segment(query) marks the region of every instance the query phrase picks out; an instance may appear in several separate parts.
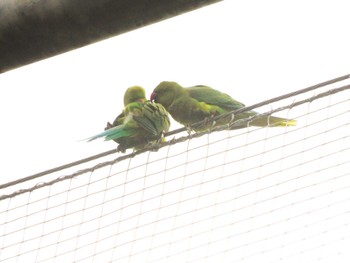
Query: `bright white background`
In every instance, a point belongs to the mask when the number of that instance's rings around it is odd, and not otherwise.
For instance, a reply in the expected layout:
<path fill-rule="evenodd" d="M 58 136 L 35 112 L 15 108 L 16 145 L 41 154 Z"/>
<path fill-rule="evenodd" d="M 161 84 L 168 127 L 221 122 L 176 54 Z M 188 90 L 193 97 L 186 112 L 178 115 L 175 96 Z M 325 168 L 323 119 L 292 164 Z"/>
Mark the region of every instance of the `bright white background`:
<path fill-rule="evenodd" d="M 112 121 L 122 109 L 122 97 L 126 88 L 133 85 L 143 85 L 149 94 L 161 80 L 174 80 L 185 86 L 200 84 L 206 84 L 226 92 L 248 105 L 342 75 L 349 73 L 350 51 L 350 40 L 349 27 L 350 21 L 348 1 L 306 1 L 302 0 L 286 1 L 260 1 L 256 0 L 240 1 L 227 0 L 156 24 L 27 66 L 0 75 L 0 114 L 1 118 L 0 155 L 0 184 L 114 148 L 114 142 L 103 142 L 85 143 L 80 140 L 102 131 L 107 121 Z M 173 128 L 179 127 L 174 123 Z"/>

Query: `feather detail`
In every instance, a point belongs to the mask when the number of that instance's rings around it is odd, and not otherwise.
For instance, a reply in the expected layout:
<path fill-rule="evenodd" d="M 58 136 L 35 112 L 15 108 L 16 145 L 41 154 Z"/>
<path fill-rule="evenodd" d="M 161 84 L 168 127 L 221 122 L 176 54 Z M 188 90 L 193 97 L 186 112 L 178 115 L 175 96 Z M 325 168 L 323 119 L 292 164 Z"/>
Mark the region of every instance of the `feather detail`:
<path fill-rule="evenodd" d="M 199 85 L 185 88 L 175 82 L 163 81 L 155 88 L 151 96 L 151 99 L 158 103 L 162 104 L 175 120 L 187 127 L 192 127 L 190 126 L 203 120 L 203 125 L 194 128 L 195 131 L 204 131 L 210 129 L 214 126 L 224 125 L 229 124 L 233 121 L 241 120 L 243 121 L 232 126 L 232 129 L 238 129 L 250 126 L 271 127 L 296 126 L 296 120 L 289 120 L 272 116 L 267 117 L 265 116 L 258 117 L 253 119 L 247 123 L 244 122 L 244 119 L 257 115 L 258 113 L 254 111 L 243 112 L 239 113 L 233 117 L 229 116 L 218 119 L 214 123 L 206 122 L 211 117 L 229 113 L 245 106 L 244 104 L 234 99 L 227 94 L 207 86 Z"/>
<path fill-rule="evenodd" d="M 88 139 L 88 142 L 92 141 L 99 138 L 105 137 L 105 141 L 112 140 L 128 136 L 132 136 L 133 134 L 132 128 L 131 130 L 129 127 L 129 129 L 124 125 L 120 125 L 106 130 L 105 131 L 93 136 Z"/>

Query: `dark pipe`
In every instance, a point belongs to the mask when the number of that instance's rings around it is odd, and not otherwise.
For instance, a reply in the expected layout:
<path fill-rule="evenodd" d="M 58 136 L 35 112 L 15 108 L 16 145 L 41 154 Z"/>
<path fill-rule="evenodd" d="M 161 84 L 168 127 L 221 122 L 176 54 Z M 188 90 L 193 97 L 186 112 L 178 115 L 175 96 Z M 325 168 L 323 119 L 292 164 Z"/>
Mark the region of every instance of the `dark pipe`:
<path fill-rule="evenodd" d="M 0 73 L 77 48 L 159 21 L 213 3 L 221 1 L 222 0 L 24 0 L 0 0 Z"/>

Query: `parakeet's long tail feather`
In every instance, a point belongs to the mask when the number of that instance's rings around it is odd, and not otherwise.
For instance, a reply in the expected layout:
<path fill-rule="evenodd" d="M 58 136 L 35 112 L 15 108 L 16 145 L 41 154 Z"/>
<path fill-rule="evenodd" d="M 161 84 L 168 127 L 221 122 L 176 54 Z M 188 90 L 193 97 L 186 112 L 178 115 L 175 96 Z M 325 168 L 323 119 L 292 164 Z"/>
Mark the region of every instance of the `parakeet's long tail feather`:
<path fill-rule="evenodd" d="M 255 119 L 248 124 L 252 126 L 265 127 L 267 126 L 272 127 L 280 127 L 291 126 L 295 126 L 297 125 L 297 121 L 292 119 L 290 120 L 282 118 L 271 116 L 266 116 L 259 118 Z"/>
<path fill-rule="evenodd" d="M 96 139 L 104 137 L 106 141 L 111 140 L 117 139 L 122 137 L 131 136 L 133 135 L 133 130 L 129 128 L 128 128 L 124 125 L 118 125 L 118 126 L 108 129 L 103 132 L 89 138 L 88 137 L 88 142 L 89 142 Z"/>

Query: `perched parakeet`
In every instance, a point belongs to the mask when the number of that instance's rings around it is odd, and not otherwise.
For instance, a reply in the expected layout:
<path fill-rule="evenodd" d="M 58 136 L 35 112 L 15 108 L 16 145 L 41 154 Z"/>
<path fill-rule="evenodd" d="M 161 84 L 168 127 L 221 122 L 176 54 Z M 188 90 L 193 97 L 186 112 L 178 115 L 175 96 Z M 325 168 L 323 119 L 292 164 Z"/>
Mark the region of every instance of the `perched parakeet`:
<path fill-rule="evenodd" d="M 105 131 L 89 138 L 89 142 L 98 138 L 105 137 L 105 140 L 114 140 L 119 144 L 118 151 L 125 152 L 126 149 L 131 148 L 138 150 L 146 146 L 148 143 L 163 139 L 162 135 L 169 130 L 170 124 L 168 113 L 161 104 L 156 103 L 149 101 L 147 101 L 144 88 L 138 86 L 134 86 L 127 89 L 124 96 L 124 105 L 125 107 L 122 113 L 114 120 L 113 124 L 108 123 Z"/>
<path fill-rule="evenodd" d="M 245 106 L 245 105 L 226 94 L 207 86 L 201 85 L 185 88 L 174 82 L 163 81 L 155 88 L 151 96 L 151 101 L 162 104 L 175 120 L 189 128 L 195 123 L 226 113 L 239 109 Z M 295 126 L 297 121 L 270 116 L 266 116 L 252 120 L 249 125 L 262 127 L 269 126 Z M 234 116 L 234 121 L 256 115 L 259 113 L 252 111 L 243 112 Z M 224 118 L 217 120 L 215 125 L 222 125 L 232 121 L 232 116 L 228 116 Z M 194 130 L 199 131 L 205 130 L 211 127 L 214 124 L 204 123 L 201 127 L 194 128 Z M 242 125 L 235 126 L 231 129 L 235 129 L 247 127 L 247 123 L 242 123 Z"/>

